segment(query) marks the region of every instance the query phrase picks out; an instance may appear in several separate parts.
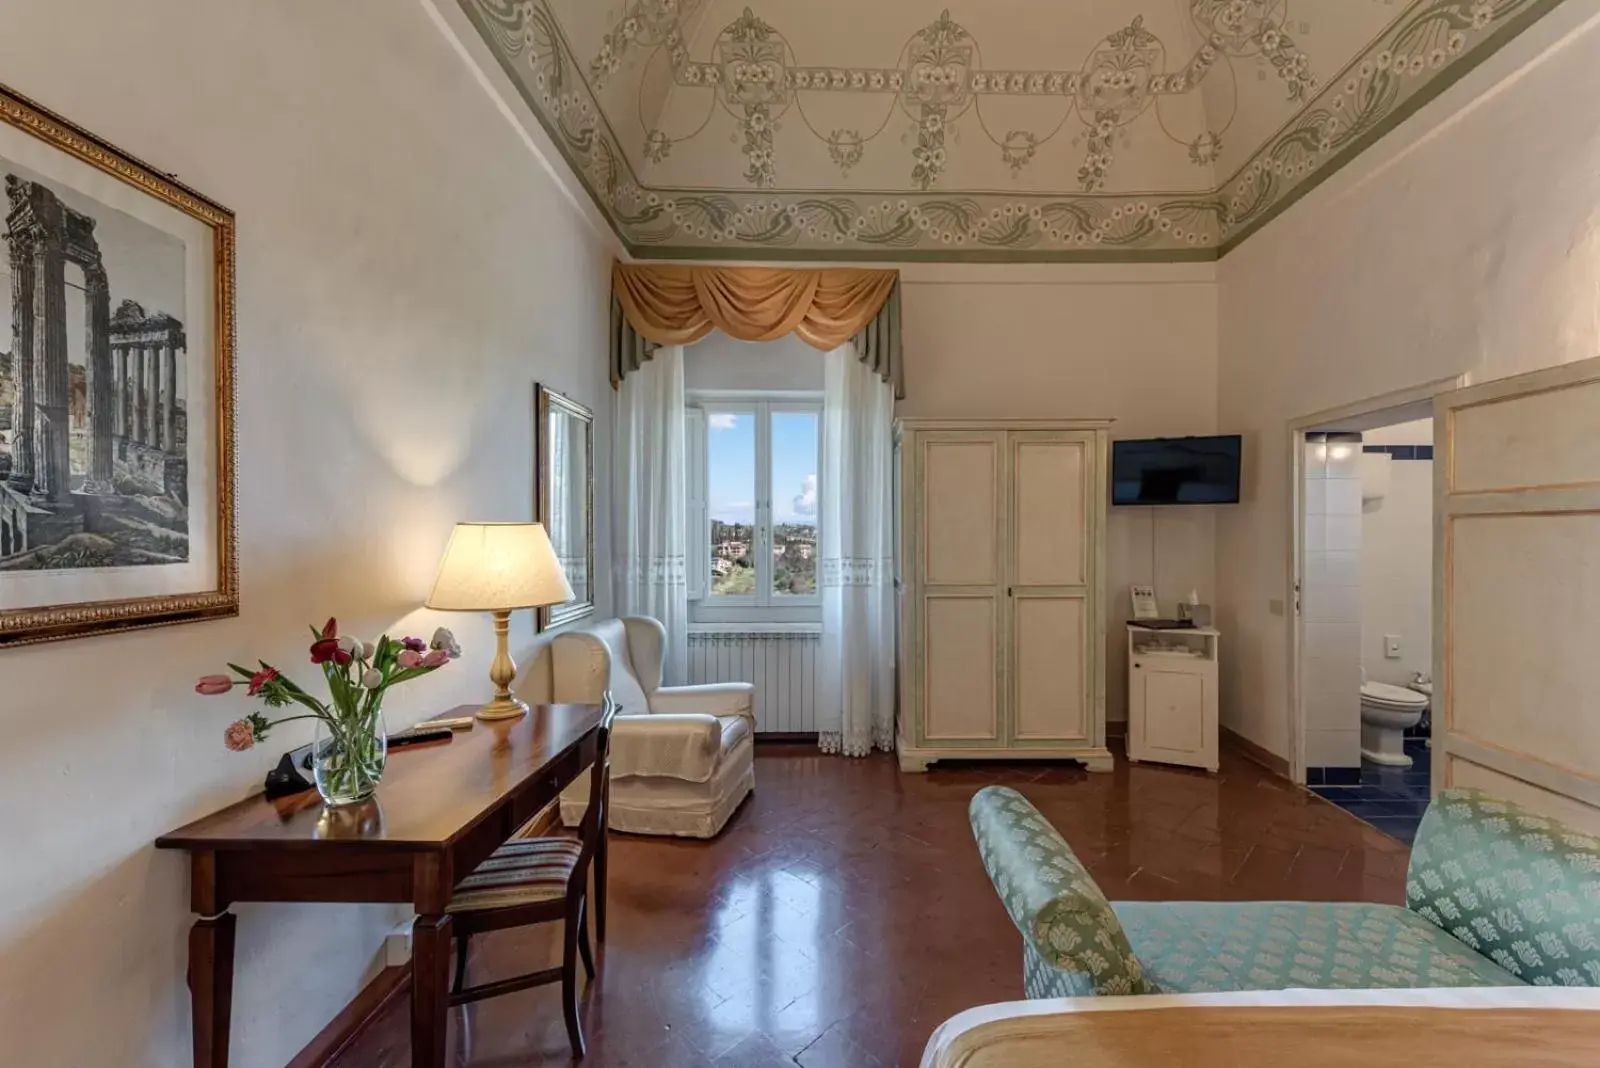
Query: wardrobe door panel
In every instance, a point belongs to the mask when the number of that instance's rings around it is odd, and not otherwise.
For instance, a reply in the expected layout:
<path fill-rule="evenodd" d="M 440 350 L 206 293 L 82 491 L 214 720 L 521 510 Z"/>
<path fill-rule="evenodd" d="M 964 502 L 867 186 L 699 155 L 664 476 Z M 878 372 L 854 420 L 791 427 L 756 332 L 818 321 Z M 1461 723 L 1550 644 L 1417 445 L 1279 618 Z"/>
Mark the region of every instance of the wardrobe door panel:
<path fill-rule="evenodd" d="M 922 582 L 928 586 L 991 586 L 1000 582 L 999 531 L 1001 488 L 1000 443 L 996 435 L 927 435 L 922 442 L 922 482 L 919 538 L 923 549 Z"/>
<path fill-rule="evenodd" d="M 1001 739 L 996 653 L 999 643 L 999 616 L 997 598 L 991 595 L 930 595 L 923 598 L 923 661 L 924 741 L 935 743 L 994 744 Z"/>
<path fill-rule="evenodd" d="M 1087 599 L 1080 594 L 1048 595 L 1018 593 L 1012 599 L 1011 641 L 1015 679 L 1011 719 L 1013 740 L 1036 742 L 1071 742 L 1085 740 L 1089 732 L 1086 661 Z"/>
<path fill-rule="evenodd" d="M 1096 610 L 1099 596 L 1094 549 L 1098 535 L 1096 501 L 1096 436 L 1091 432 L 1030 430 L 1011 433 L 1008 446 L 1008 627 L 1009 704 L 1006 717 L 1009 741 L 1028 747 L 1084 745 L 1096 736 L 1093 712 L 1101 670 L 1098 666 Z"/>
<path fill-rule="evenodd" d="M 1083 586 L 1090 566 L 1087 559 L 1089 510 L 1088 492 L 1090 463 L 1089 443 L 1081 440 L 1060 440 L 1048 435 L 1018 435 L 1012 448 L 1014 585 L 1022 586 Z"/>
<path fill-rule="evenodd" d="M 917 533 L 921 567 L 917 595 L 921 642 L 918 674 L 922 712 L 919 744 L 993 746 L 1003 740 L 1000 677 L 1004 620 L 1001 609 L 1003 594 L 1002 526 L 1004 435 L 998 432 L 953 430 L 925 432 L 918 437 L 919 471 Z"/>

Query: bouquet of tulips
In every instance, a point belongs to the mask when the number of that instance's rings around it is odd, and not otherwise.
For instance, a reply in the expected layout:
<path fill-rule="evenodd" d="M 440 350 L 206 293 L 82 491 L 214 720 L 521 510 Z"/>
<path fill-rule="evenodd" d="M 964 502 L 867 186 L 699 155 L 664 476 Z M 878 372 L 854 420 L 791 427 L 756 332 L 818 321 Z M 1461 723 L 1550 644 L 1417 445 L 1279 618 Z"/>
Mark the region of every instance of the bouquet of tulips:
<path fill-rule="evenodd" d="M 312 626 L 311 663 L 322 668 L 330 696 L 326 702 L 307 692 L 280 671 L 262 660 L 257 670 L 229 663 L 234 676 L 218 674 L 201 677 L 194 689 L 202 695 L 222 695 L 240 686 L 271 710 L 298 704 L 304 711 L 274 719 L 255 711 L 229 725 L 223 734 L 226 747 L 243 752 L 266 738 L 271 728 L 295 720 L 319 720 L 315 757 L 318 786 L 328 800 L 355 800 L 370 794 L 382 772 L 386 748 L 381 713 L 383 698 L 391 687 L 432 673 L 461 654 L 452 632 L 440 627 L 428 642 L 412 637 L 394 639 L 385 634 L 374 643 L 338 633 L 337 620 L 330 618 L 320 630 Z"/>

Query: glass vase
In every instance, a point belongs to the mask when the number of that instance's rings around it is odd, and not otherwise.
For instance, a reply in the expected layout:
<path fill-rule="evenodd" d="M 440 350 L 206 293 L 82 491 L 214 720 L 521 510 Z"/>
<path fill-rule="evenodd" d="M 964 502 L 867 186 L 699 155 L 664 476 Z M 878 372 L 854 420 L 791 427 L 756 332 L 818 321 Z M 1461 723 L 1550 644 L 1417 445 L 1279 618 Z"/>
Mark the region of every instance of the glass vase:
<path fill-rule="evenodd" d="M 339 725 L 318 719 L 313 742 L 313 771 L 318 792 L 328 805 L 346 805 L 368 800 L 375 791 L 386 767 L 387 737 L 382 710 L 378 709 Z"/>

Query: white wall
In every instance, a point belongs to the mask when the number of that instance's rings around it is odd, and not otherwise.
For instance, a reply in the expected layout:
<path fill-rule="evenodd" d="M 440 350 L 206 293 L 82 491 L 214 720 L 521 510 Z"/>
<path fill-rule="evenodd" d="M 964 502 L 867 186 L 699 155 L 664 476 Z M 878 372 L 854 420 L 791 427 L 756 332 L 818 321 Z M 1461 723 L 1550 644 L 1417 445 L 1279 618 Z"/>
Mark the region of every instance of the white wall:
<path fill-rule="evenodd" d="M 685 389 L 690 390 L 799 390 L 821 392 L 824 387 L 824 354 L 808 345 L 793 334 L 768 342 L 744 342 L 714 330 L 710 335 L 685 350 Z"/>
<path fill-rule="evenodd" d="M 1366 457 L 1388 465 L 1388 490 L 1382 498 L 1363 502 L 1360 567 L 1361 609 L 1361 662 L 1368 679 L 1399 685 L 1409 684 L 1418 672 L 1431 673 L 1431 626 L 1433 563 L 1433 465 L 1431 460 L 1395 459 L 1379 453 Z M 1372 431 L 1364 434 L 1364 445 L 1432 445 L 1433 424 L 1431 418 Z M 1384 642 L 1387 634 L 1400 637 L 1400 656 L 1392 660 L 1386 655 Z"/>
<path fill-rule="evenodd" d="M 301 665 L 307 624 L 335 613 L 354 632 L 425 631 L 444 621 L 456 625 L 467 656 L 447 671 L 395 693 L 388 715 L 391 728 L 486 694 L 491 635 L 487 620 L 419 612 L 451 524 L 460 519 L 531 519 L 533 382 L 540 379 L 597 409 L 603 473 L 610 407 L 605 368 L 608 241 L 587 225 L 417 2 L 395 0 L 140 0 L 17 0 L 0 6 L 0 66 L 5 82 L 238 211 L 239 524 L 244 614 L 235 620 L 0 652 L 0 807 L 11 814 L 0 842 L 0 1061 L 32 1068 L 169 1068 L 189 1062 L 189 1004 L 184 982 L 187 860 L 151 849 L 153 837 L 255 790 L 278 753 L 310 736 L 288 727 L 251 755 L 225 753 L 221 728 L 246 708 L 244 699 L 197 697 L 193 678 L 251 656 Z M 405 913 L 390 907 L 240 906 L 233 1065 L 279 1068 L 355 994 L 374 967 L 384 932 Z M 528 612 L 514 620 L 515 651 L 527 654 L 536 643 Z M 610 596 L 605 571 L 597 575 L 602 612 Z M 598 559 L 608 559 L 603 511 Z"/>
<path fill-rule="evenodd" d="M 1423 418 L 1401 423 L 1363 431 L 1363 444 L 1368 446 L 1389 445 L 1432 445 L 1434 441 L 1434 424 L 1432 418 Z"/>
<path fill-rule="evenodd" d="M 1132 438 L 1216 433 L 1217 301 L 1212 265 L 1098 265 L 1051 267 L 903 267 L 903 317 L 907 396 L 896 408 L 899 416 L 1086 418 L 1115 418 L 1113 437 Z M 1205 603 L 1214 603 L 1214 523 L 1224 507 L 1112 508 L 1108 526 L 1109 631 L 1107 646 L 1107 713 L 1112 721 L 1126 720 L 1125 621 L 1130 617 L 1129 584 L 1154 582 L 1166 613 L 1193 588 Z"/>
<path fill-rule="evenodd" d="M 1220 425 L 1247 433 L 1245 504 L 1219 513 L 1217 564 L 1222 626 L 1234 637 L 1223 670 L 1223 722 L 1276 753 L 1288 753 L 1288 626 L 1270 604 L 1289 600 L 1289 420 L 1468 371 L 1479 381 L 1600 354 L 1600 62 L 1600 15 L 1587 3 L 1560 7 L 1221 262 Z"/>

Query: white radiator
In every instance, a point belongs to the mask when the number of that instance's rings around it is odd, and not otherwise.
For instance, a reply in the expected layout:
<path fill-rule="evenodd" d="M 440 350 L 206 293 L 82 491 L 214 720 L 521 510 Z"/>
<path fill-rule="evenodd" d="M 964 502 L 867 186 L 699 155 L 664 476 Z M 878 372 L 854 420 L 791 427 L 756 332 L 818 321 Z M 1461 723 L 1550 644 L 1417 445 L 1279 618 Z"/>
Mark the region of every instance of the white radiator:
<path fill-rule="evenodd" d="M 735 681 L 751 682 L 755 688 L 754 700 L 758 733 L 816 733 L 816 673 L 818 669 L 820 635 L 813 633 L 783 632 L 769 633 L 715 633 L 690 633 L 688 652 L 689 681 L 694 684 Z"/>

